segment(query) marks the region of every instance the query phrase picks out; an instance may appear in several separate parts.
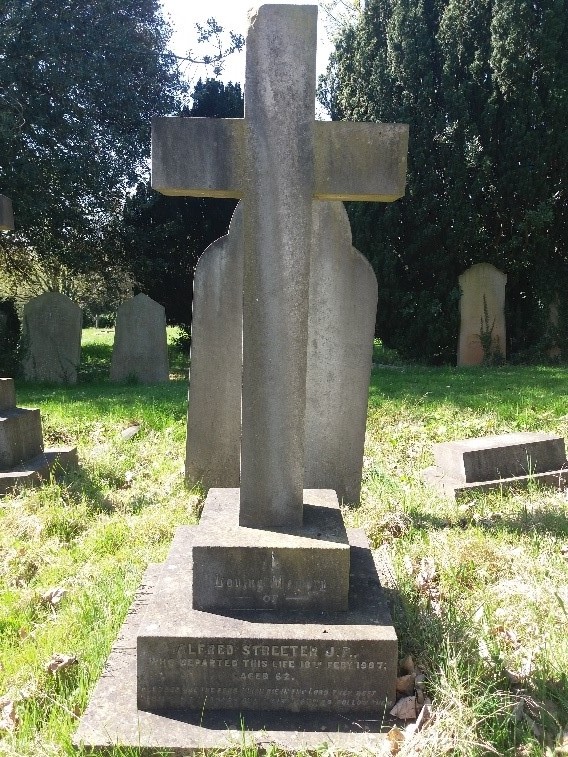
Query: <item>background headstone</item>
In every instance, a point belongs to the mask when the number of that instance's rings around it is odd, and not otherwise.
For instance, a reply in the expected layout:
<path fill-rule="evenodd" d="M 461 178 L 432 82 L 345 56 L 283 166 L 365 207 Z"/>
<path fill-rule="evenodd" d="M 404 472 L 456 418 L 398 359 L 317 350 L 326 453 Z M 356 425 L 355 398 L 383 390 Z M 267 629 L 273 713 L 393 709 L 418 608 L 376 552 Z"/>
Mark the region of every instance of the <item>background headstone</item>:
<path fill-rule="evenodd" d="M 308 329 L 304 469 L 304 488 L 334 489 L 341 501 L 358 502 L 360 492 L 370 372 L 377 300 L 377 283 L 371 265 L 352 245 L 349 221 L 342 203 L 313 202 Z M 232 220 L 229 234 L 211 245 L 200 258 L 195 272 L 186 461 L 186 477 L 191 484 L 199 482 L 206 488 L 239 486 L 240 476 L 242 341 L 242 292 L 244 245 L 242 234 L 242 207 L 239 203 Z"/>
<path fill-rule="evenodd" d="M 144 384 L 167 382 L 169 378 L 165 308 L 144 294 L 141 293 L 121 304 L 117 313 L 110 376 L 111 381 L 123 381 L 132 378 Z"/>
<path fill-rule="evenodd" d="M 467 270 L 458 278 L 461 291 L 460 306 L 460 327 L 457 366 L 481 365 L 486 359 L 506 359 L 506 333 L 504 309 L 505 305 L 505 289 L 507 276 L 489 263 L 478 263 Z M 491 331 L 490 344 L 483 350 L 483 334 Z"/>
<path fill-rule="evenodd" d="M 5 231 L 14 230 L 14 219 L 11 199 L 3 195 L 0 195 L 0 230 Z"/>
<path fill-rule="evenodd" d="M 82 321 L 82 310 L 65 295 L 57 292 L 46 292 L 28 302 L 24 307 L 23 324 L 23 343 L 24 351 L 23 364 L 25 380 L 65 384 L 74 384 L 77 380 L 77 373 L 80 362 Z"/>

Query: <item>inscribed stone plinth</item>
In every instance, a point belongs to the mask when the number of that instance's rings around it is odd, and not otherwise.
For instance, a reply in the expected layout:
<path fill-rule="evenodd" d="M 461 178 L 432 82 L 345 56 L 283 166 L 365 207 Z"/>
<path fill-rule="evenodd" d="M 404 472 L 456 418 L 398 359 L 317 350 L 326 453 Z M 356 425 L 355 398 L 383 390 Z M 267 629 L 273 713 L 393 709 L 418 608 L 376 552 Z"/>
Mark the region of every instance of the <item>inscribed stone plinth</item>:
<path fill-rule="evenodd" d="M 484 262 L 472 266 L 459 277 L 459 284 L 461 292 L 460 305 L 460 327 L 457 366 L 481 365 L 486 357 L 506 359 L 506 333 L 504 309 L 505 303 L 505 288 L 507 276 L 492 265 Z M 480 334 L 491 329 L 491 344 L 489 349 L 490 355 L 484 354 Z"/>
<path fill-rule="evenodd" d="M 77 373 L 80 361 L 82 321 L 82 310 L 65 295 L 57 292 L 47 292 L 27 302 L 24 308 L 23 323 L 23 342 L 26 353 L 24 357 L 24 373 L 26 380 L 64 384 L 74 384 L 77 380 Z"/>
<path fill-rule="evenodd" d="M 518 432 L 435 444 L 433 449 L 436 464 L 422 472 L 426 481 L 450 496 L 471 492 L 526 485 L 530 482 L 563 486 L 568 477 L 564 439 L 556 434 L 536 432 Z"/>
<path fill-rule="evenodd" d="M 368 261 L 352 246 L 349 222 L 342 203 L 314 202 L 312 209 L 312 230 L 307 352 L 304 488 L 334 489 L 341 500 L 356 503 L 359 499 L 377 297 L 376 277 Z M 209 247 L 198 261 L 194 282 L 191 367 L 186 458 L 186 476 L 191 483 L 200 482 L 205 488 L 239 486 L 241 420 L 242 310 L 242 268 L 244 253 L 242 234 L 242 203 L 238 203 L 228 235 Z"/>
<path fill-rule="evenodd" d="M 0 195 L 0 231 L 8 231 L 14 229 L 14 219 L 11 199 L 3 195 Z"/>
<path fill-rule="evenodd" d="M 16 485 L 35 483 L 48 476 L 56 463 L 61 467 L 71 467 L 77 463 L 76 448 L 68 448 L 44 450 L 40 411 L 36 409 L 20 408 L 16 406 L 13 379 L 3 378 L 0 382 L 0 494 L 4 494 Z"/>
<path fill-rule="evenodd" d="M 348 609 L 349 549 L 347 535 L 335 493 L 330 490 L 304 490 L 303 525 L 292 531 L 270 531 L 239 526 L 239 489 L 210 489 L 204 506 L 199 526 L 193 538 L 192 558 L 193 564 L 193 608 L 202 610 L 261 609 L 302 611 L 311 610 L 339 611 Z"/>
<path fill-rule="evenodd" d="M 169 372 L 165 310 L 163 306 L 142 293 L 122 303 L 117 312 L 110 376 L 111 381 L 124 381 L 132 378 L 143 384 L 163 383 L 169 381 Z"/>

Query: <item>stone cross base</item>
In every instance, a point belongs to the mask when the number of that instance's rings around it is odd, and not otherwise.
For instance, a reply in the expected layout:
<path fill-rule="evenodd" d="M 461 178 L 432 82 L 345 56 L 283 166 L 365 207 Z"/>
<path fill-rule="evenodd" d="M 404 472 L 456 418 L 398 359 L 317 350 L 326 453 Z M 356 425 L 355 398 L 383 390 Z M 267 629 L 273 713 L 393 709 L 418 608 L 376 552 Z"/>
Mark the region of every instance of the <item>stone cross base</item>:
<path fill-rule="evenodd" d="M 531 483 L 552 485 L 563 489 L 568 481 L 568 463 L 566 459 L 565 444 L 563 437 L 548 433 L 521 432 L 434 444 L 435 464 L 422 472 L 423 479 L 448 497 L 456 497 L 476 492 L 515 487 L 525 487 Z"/>
<path fill-rule="evenodd" d="M 223 748 L 238 744 L 275 744 L 290 751 L 313 749 L 326 743 L 344 751 L 376 751 L 390 726 L 383 716 L 386 706 L 394 701 L 397 667 L 397 639 L 363 530 L 348 530 L 351 557 L 349 607 L 347 612 L 322 612 L 238 611 L 215 613 L 192 610 L 191 550 L 198 527 L 180 527 L 165 565 L 150 567 L 74 737 L 74 743 L 96 753 L 114 744 L 150 749 L 159 747 L 174 755 L 185 755 L 207 748 Z"/>
<path fill-rule="evenodd" d="M 16 407 L 16 400 L 13 378 L 0 378 L 0 494 L 5 494 L 18 485 L 33 485 L 48 477 L 52 471 L 77 466 L 77 450 L 73 447 L 44 450 L 40 411 L 39 409 L 28 409 Z"/>
<path fill-rule="evenodd" d="M 8 471 L 0 471 L 0 495 L 8 493 L 13 489 L 20 486 L 33 486 L 41 483 L 53 475 L 77 468 L 78 464 L 77 448 L 71 446 L 52 449 L 48 448 L 40 454 Z"/>
<path fill-rule="evenodd" d="M 192 537 L 193 587 L 193 605 L 196 610 L 215 610 L 230 609 L 343 611 L 348 609 L 349 571 L 350 549 L 336 494 L 330 490 L 304 490 L 303 523 L 300 528 L 285 532 L 239 526 L 239 489 L 218 489 L 209 490 L 199 524 Z"/>

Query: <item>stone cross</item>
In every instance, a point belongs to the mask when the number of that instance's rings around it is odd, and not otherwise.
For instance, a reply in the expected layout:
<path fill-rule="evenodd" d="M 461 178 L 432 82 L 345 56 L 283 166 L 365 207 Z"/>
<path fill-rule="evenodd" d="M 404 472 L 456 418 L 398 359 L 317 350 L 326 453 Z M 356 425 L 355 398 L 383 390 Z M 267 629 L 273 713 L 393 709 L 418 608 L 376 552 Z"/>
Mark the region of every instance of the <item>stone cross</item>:
<path fill-rule="evenodd" d="M 302 525 L 303 507 L 304 423 L 305 411 L 310 249 L 313 199 L 338 200 L 393 201 L 404 194 L 408 132 L 407 125 L 315 122 L 316 46 L 317 7 L 312 5 L 265 5 L 251 13 L 246 45 L 245 119 L 155 118 L 152 125 L 152 187 L 165 194 L 243 199 L 244 211 L 243 349 L 240 525 L 261 528 L 295 529 Z"/>

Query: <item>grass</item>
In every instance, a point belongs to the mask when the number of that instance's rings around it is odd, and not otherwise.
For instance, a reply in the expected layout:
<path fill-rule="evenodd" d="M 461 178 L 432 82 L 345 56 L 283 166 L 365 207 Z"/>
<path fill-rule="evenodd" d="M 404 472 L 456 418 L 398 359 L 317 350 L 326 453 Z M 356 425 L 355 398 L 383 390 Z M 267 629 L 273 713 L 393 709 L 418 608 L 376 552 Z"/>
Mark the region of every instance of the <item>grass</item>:
<path fill-rule="evenodd" d="M 399 754 L 552 756 L 568 720 L 568 565 L 561 548 L 568 543 L 568 497 L 551 489 L 486 494 L 453 504 L 422 485 L 418 472 L 432 462 L 432 442 L 518 430 L 547 430 L 568 436 L 568 373 L 567 369 L 510 367 L 467 369 L 382 365 L 372 371 L 362 502 L 343 508 L 348 525 L 363 525 L 376 552 L 400 641 L 400 659 L 410 654 L 424 672 L 435 715 L 432 723 L 404 746 Z M 164 559 L 176 525 L 196 522 L 200 493 L 185 490 L 183 478 L 186 400 L 185 359 L 172 347 L 172 380 L 166 386 L 114 385 L 107 381 L 112 332 L 85 330 L 80 384 L 63 388 L 17 384 L 18 404 L 41 407 L 46 443 L 77 443 L 81 470 L 35 490 L 20 491 L 0 499 L 0 723 L 17 720 L 14 728 L 0 731 L 0 753 L 16 757 L 71 755 L 71 738 L 147 564 Z M 55 653 L 75 657 L 77 661 L 55 675 L 45 669 Z M 58 586 L 67 592 L 59 602 L 51 603 L 45 594 Z M 128 440 L 120 433 L 136 423 L 139 432 Z"/>

